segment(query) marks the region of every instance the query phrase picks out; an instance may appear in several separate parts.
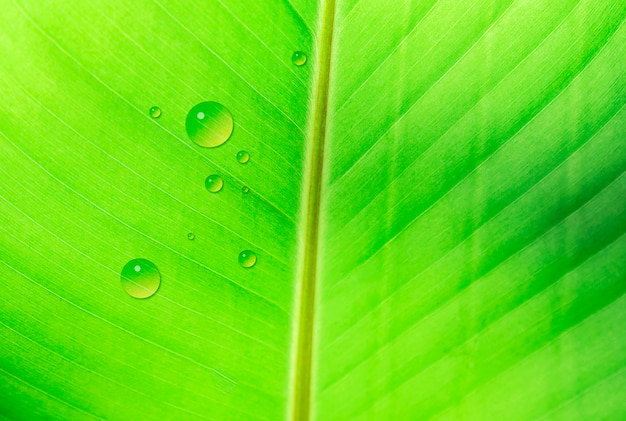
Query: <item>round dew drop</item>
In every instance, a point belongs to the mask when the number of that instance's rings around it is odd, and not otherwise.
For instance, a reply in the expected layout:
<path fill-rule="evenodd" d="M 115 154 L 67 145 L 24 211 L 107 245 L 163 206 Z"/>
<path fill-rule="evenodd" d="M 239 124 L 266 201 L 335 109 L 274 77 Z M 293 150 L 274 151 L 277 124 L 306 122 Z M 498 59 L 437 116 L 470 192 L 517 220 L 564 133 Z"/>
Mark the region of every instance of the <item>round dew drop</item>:
<path fill-rule="evenodd" d="M 245 194 L 249 193 L 249 189 L 250 191 L 249 187 L 245 186 L 242 187 L 242 192 Z"/>
<path fill-rule="evenodd" d="M 132 297 L 142 299 L 150 297 L 156 293 L 160 285 L 160 273 L 157 267 L 151 261 L 144 259 L 133 259 L 124 266 L 121 272 L 121 283 L 124 290 Z"/>
<path fill-rule="evenodd" d="M 216 102 L 203 102 L 194 106 L 188 113 L 186 119 L 186 130 L 190 139 L 200 146 L 210 148 L 218 147 L 224 143 L 231 137 L 234 126 L 233 117 L 226 107 Z"/>
<path fill-rule="evenodd" d="M 155 119 L 160 117 L 161 115 L 161 110 L 158 106 L 154 106 L 150 108 L 149 113 L 150 116 Z"/>
<path fill-rule="evenodd" d="M 305 53 L 301 51 L 297 51 L 293 53 L 292 58 L 292 63 L 297 66 L 303 66 L 307 61 L 307 57 Z"/>
<path fill-rule="evenodd" d="M 237 161 L 242 164 L 249 162 L 250 158 L 250 156 L 248 152 L 244 151 L 241 151 L 237 153 Z"/>
<path fill-rule="evenodd" d="M 195 238 L 195 234 L 190 232 L 189 234 L 188 232 L 187 238 L 190 240 L 194 240 Z"/>
<path fill-rule="evenodd" d="M 249 250 L 243 250 L 239 255 L 238 260 L 240 265 L 245 268 L 249 268 L 254 267 L 257 261 L 257 257 L 255 253 L 253 251 Z"/>
<path fill-rule="evenodd" d="M 224 183 L 222 178 L 218 175 L 211 175 L 206 178 L 205 183 L 205 187 L 208 191 L 212 193 L 216 193 L 222 190 Z"/>

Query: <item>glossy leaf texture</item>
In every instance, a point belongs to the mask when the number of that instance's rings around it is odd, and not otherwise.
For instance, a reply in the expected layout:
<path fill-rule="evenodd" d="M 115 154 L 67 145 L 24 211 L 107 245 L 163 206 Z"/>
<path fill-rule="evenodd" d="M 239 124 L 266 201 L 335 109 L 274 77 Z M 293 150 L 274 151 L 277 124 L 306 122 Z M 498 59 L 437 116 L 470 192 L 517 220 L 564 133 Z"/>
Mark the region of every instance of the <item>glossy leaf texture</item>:
<path fill-rule="evenodd" d="M 271 420 L 284 418 L 287 404 L 298 218 L 312 66 L 298 68 L 290 62 L 293 50 L 312 50 L 315 8 L 304 2 L 293 6 L 282 0 L 269 3 L 216 1 L 54 2 L 1 1 L 0 36 L 2 55 L 0 86 L 0 203 L 0 310 L 0 412 L 10 419 Z M 202 148 L 188 138 L 185 127 L 186 114 L 198 103 L 214 100 L 229 109 L 236 124 L 231 138 L 219 148 Z M 129 296 L 120 286 L 120 273 L 128 260 L 145 258 L 157 265 L 162 280 L 157 294 L 143 301 Z M 258 256 L 254 268 L 242 268 L 238 254 L 250 249 Z M 221 177 L 224 186 L 215 194 L 206 190 L 205 179 L 212 174 Z M 242 150 L 249 152 L 249 162 L 239 164 L 237 154 Z M 149 112 L 155 105 L 162 111 L 156 119 Z"/>
<path fill-rule="evenodd" d="M 324 199 L 324 223 L 315 398 L 317 419 L 392 420 L 446 420 L 623 419 L 626 415 L 626 199 L 626 9 L 623 1 L 554 0 L 409 1 L 390 8 L 375 0 L 341 1 L 337 10 Z"/>
<path fill-rule="evenodd" d="M 626 9 L 622 0 L 486 0 L 478 2 L 447 0 L 337 0 L 333 7 L 332 46 L 321 43 L 326 2 L 303 0 L 66 1 L 0 0 L 0 371 L 0 418 L 20 420 L 55 419 L 169 420 L 288 420 L 294 393 L 307 397 L 314 420 L 449 420 L 620 419 L 626 417 L 626 252 Z M 206 100 L 223 104 L 234 117 L 234 132 L 226 144 L 203 149 L 188 137 L 184 124 L 190 109 Z M 302 282 L 312 282 L 313 290 L 312 388 L 294 384 Z M 311 177 L 309 150 L 324 140 L 318 246 L 302 244 Z M 141 300 L 127 295 L 119 281 L 122 269 L 132 259 L 147 259 L 158 267 L 162 284 L 153 296 Z M 316 104 L 320 57 L 330 59 L 328 101 L 323 121 L 316 121 Z M 300 279 L 303 252 L 317 264 L 316 279 Z M 208 176 L 220 176 L 224 185 L 213 193 L 204 185 Z M 307 54 L 303 65 L 292 63 L 295 51 Z M 324 122 L 325 139 L 310 134 Z M 249 153 L 249 161 L 239 162 L 241 150 Z"/>

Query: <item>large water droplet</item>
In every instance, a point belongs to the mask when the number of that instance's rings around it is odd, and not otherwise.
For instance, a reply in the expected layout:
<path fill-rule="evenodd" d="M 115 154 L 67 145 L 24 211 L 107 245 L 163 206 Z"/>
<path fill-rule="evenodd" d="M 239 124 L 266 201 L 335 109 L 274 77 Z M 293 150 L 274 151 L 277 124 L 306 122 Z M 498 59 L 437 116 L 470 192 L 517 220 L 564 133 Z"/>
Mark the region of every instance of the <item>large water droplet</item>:
<path fill-rule="evenodd" d="M 160 285 L 160 274 L 158 268 L 150 261 L 142 258 L 129 261 L 122 270 L 121 275 L 121 282 L 124 289 L 130 296 L 141 299 L 147 298 L 155 294 Z"/>
<path fill-rule="evenodd" d="M 249 193 L 249 189 L 250 191 L 249 187 L 245 186 L 242 187 L 242 192 L 245 194 Z"/>
<path fill-rule="evenodd" d="M 253 251 L 249 250 L 243 250 L 239 255 L 238 260 L 240 265 L 245 268 L 249 268 L 253 267 L 256 263 L 257 261 L 257 257 L 255 253 Z"/>
<path fill-rule="evenodd" d="M 305 64 L 307 60 L 307 57 L 305 53 L 301 51 L 297 51 L 293 53 L 292 58 L 292 62 L 297 66 L 301 66 Z"/>
<path fill-rule="evenodd" d="M 206 178 L 205 182 L 205 186 L 208 191 L 214 193 L 216 193 L 222 190 L 224 183 L 222 178 L 218 175 L 211 175 Z"/>
<path fill-rule="evenodd" d="M 194 240 L 195 238 L 195 234 L 191 232 L 187 234 L 187 236 L 189 240 Z"/>
<path fill-rule="evenodd" d="M 194 106 L 189 112 L 186 118 L 186 130 L 189 137 L 197 144 L 203 147 L 211 148 L 219 146 L 226 142 L 232 134 L 234 125 L 231 113 L 221 104 L 214 102 L 203 102 Z"/>
<path fill-rule="evenodd" d="M 242 164 L 249 162 L 250 158 L 250 156 L 248 152 L 246 151 L 241 151 L 237 153 L 237 161 Z"/>
<path fill-rule="evenodd" d="M 152 106 L 149 111 L 149 115 L 153 118 L 159 118 L 161 115 L 161 109 L 157 106 Z"/>

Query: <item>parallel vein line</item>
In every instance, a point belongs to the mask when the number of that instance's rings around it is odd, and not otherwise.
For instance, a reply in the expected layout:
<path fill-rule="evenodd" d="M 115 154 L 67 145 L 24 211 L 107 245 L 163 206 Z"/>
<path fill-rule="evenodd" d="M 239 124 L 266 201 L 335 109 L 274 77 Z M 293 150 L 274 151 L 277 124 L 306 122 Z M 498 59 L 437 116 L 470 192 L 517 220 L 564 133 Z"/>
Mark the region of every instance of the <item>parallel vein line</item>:
<path fill-rule="evenodd" d="M 421 153 L 415 156 L 411 163 L 406 166 L 401 172 L 394 176 L 389 185 L 397 181 L 410 169 L 412 164 L 416 162 L 423 156 L 436 147 L 443 138 L 456 127 L 459 122 L 479 105 L 483 99 L 493 92 L 517 69 L 539 48 L 540 48 L 550 35 L 556 31 L 564 22 L 566 18 L 564 20 L 536 46 L 527 54 L 488 91 L 482 95 L 474 104 L 460 115 L 443 134 L 438 137 L 428 148 Z M 375 195 L 361 211 L 351 218 L 345 223 L 346 227 L 351 222 L 358 217 L 359 214 L 365 210 L 367 206 L 387 190 L 383 189 Z M 423 181 L 418 182 L 407 195 L 418 189 L 416 188 L 423 184 Z M 395 202 L 389 210 L 390 211 L 394 210 L 399 204 Z"/>
<path fill-rule="evenodd" d="M 234 385 L 239 384 L 216 369 L 208 366 L 186 355 L 177 352 L 165 346 L 150 340 L 108 320 L 71 301 L 56 293 L 4 261 L 1 263 L 14 272 L 24 278 L 73 307 L 103 322 L 120 330 L 129 335 L 172 354 L 212 373 L 213 373 Z"/>
<path fill-rule="evenodd" d="M 595 139 L 601 132 L 626 106 L 624 106 L 619 110 L 599 129 L 588 139 L 580 144 L 574 151 L 555 167 L 526 189 L 523 193 L 518 196 L 510 203 L 505 206 L 499 211 L 491 216 L 487 219 L 459 242 L 453 245 L 449 250 L 422 269 L 412 277 L 405 283 L 382 300 L 374 307 L 362 315 L 356 322 L 326 345 L 324 349 L 330 349 L 335 342 L 348 333 L 361 320 L 383 306 L 400 293 L 403 288 L 418 280 L 420 275 L 444 259 L 474 236 L 480 230 L 492 221 L 496 220 L 498 216 L 502 215 L 512 207 L 519 203 L 537 186 L 561 168 L 580 150 L 587 144 Z M 491 272 L 499 266 L 495 266 Z M 437 238 L 444 234 L 442 232 Z M 446 281 L 447 279 L 441 281 Z"/>
<path fill-rule="evenodd" d="M 371 145 L 360 154 L 359 158 L 354 160 L 347 169 L 346 169 L 331 182 L 331 186 L 339 182 L 347 173 L 351 172 L 369 151 L 388 133 L 398 124 L 412 111 L 422 98 L 426 95 L 448 75 L 473 49 L 491 30 L 506 14 L 518 0 L 514 0 L 502 13 L 476 40 L 454 63 L 443 72 L 437 80 L 436 80 L 420 95 L 399 115 L 393 120 L 387 129 L 379 136 L 375 140 Z M 363 111 L 361 120 L 355 123 L 353 127 L 358 127 L 367 114 Z M 337 142 L 340 142 L 347 138 L 347 134 Z M 369 111 L 377 106 L 375 102 Z M 429 51 L 435 48 L 434 44 Z"/>
<path fill-rule="evenodd" d="M 156 189 L 179 204 L 196 214 L 222 228 L 241 240 L 254 245 L 259 250 L 267 252 L 264 247 L 257 244 L 252 243 L 247 239 L 218 221 L 199 211 L 162 188 L 127 165 L 122 162 L 116 157 L 112 155 L 89 138 L 77 131 L 74 127 L 59 116 L 55 112 L 40 101 L 18 82 L 14 81 L 15 84 L 20 86 L 26 95 L 63 125 L 73 132 L 79 137 L 93 146 L 107 156 L 112 160 Z M 124 192 L 109 184 L 109 186 L 115 189 L 128 198 L 130 197 Z M 283 264 L 288 264 L 279 256 L 275 256 L 275 259 Z M 83 108 L 84 111 L 90 115 L 96 117 L 88 110 Z M 103 179 L 94 173 L 92 174 L 105 182 Z M 240 209 L 233 209 L 237 212 L 241 214 Z M 283 212 L 276 208 L 275 209 L 282 213 Z M 161 162 L 155 158 L 155 161 Z"/>
<path fill-rule="evenodd" d="M 147 399 L 151 400 L 151 396 L 144 392 L 136 389 L 129 386 L 90 368 L 72 359 L 67 357 L 43 344 L 35 340 L 19 331 L 14 329 L 0 320 L 0 325 L 1 325 L 32 343 L 70 363 L 95 375 L 102 378 L 107 381 L 135 393 L 139 394 Z M 173 408 L 187 413 L 192 414 L 204 419 L 209 419 L 205 416 L 182 407 L 177 406 L 164 400 L 164 404 Z M 24 355 L 28 353 L 28 350 L 15 342 L 10 342 L 14 345 L 24 351 Z M 42 368 L 54 375 L 56 374 L 44 367 Z M 69 386 L 78 386 L 71 383 L 66 383 Z M 241 410 L 238 408 L 229 407 L 232 409 Z M 64 378 L 64 382 L 69 381 Z"/>
<path fill-rule="evenodd" d="M 392 241 L 397 238 L 431 209 L 444 198 L 457 186 L 463 182 L 485 164 L 486 161 L 508 145 L 511 140 L 515 138 L 535 121 L 547 109 L 566 92 L 567 88 L 572 85 L 584 71 L 589 67 L 605 48 L 609 40 L 596 52 L 595 52 L 591 60 L 586 63 L 565 85 L 561 87 L 557 94 L 539 110 L 534 114 L 532 118 L 513 134 L 494 151 L 490 154 L 484 157 L 479 163 L 471 172 L 467 174 L 453 186 L 447 190 L 445 194 L 439 198 L 409 222 L 399 231 L 391 237 L 383 244 L 371 255 L 365 260 L 356 266 L 337 283 L 338 285 L 353 272 L 375 256 Z M 617 32 L 615 31 L 612 36 Z"/>
<path fill-rule="evenodd" d="M 280 352 L 276 347 L 248 334 L 207 315 L 169 298 L 163 295 L 162 299 L 169 302 L 178 307 L 198 315 L 203 318 L 224 327 L 232 332 L 252 340 L 278 353 Z M 119 275 L 117 271 L 105 265 L 79 250 L 39 223 L 29 216 L 23 213 L 26 217 L 38 226 L 56 238 L 71 249 L 86 258 L 113 274 Z M 34 248 L 33 249 L 36 253 L 44 258 L 48 261 L 61 269 L 73 278 L 80 282 L 84 280 L 62 266 L 48 258 Z M 195 337 L 199 339 L 206 340 L 210 343 L 224 349 L 228 349 L 219 343 L 205 337 L 201 337 L 191 331 L 186 330 L 178 326 L 174 326 L 184 333 Z M 114 295 L 108 292 L 108 289 L 103 289 L 96 287 L 98 291 L 131 308 L 131 306 L 119 299 Z M 0 227 L 7 235 L 27 247 L 30 246 L 20 238 L 2 227 Z M 0 194 L 0 199 L 4 200 L 8 204 L 15 209 L 21 212 L 14 204 L 10 202 Z M 146 313 L 142 309 L 141 312 L 150 317 L 155 317 Z M 196 288 L 188 287 L 191 289 L 199 292 Z"/>
<path fill-rule="evenodd" d="M 483 383 L 476 389 L 471 391 L 462 397 L 465 399 L 470 396 L 474 396 L 478 394 L 481 388 L 485 387 L 494 383 L 497 379 L 501 378 L 519 366 L 526 361 L 560 340 L 565 336 L 578 329 L 582 324 L 587 323 L 591 320 L 610 310 L 610 308 L 626 296 L 623 292 L 619 297 L 613 297 L 614 299 L 600 308 L 593 311 L 592 313 L 585 315 L 585 317 L 573 325 L 561 332 L 554 338 L 534 350 L 499 373 L 487 382 Z"/>
<path fill-rule="evenodd" d="M 474 281 L 475 282 L 483 278 L 511 260 L 527 249 L 532 245 L 537 243 L 543 239 L 557 228 L 561 226 L 580 210 L 590 205 L 593 201 L 610 187 L 619 181 L 620 177 L 623 177 L 626 171 L 621 173 L 619 177 L 613 180 L 590 198 L 568 214 L 563 216 L 563 219 L 552 225 L 537 237 L 533 238 L 523 246 L 505 259 L 501 261 L 498 265 L 482 276 Z M 325 389 L 327 389 L 333 384 L 348 376 L 352 372 L 374 356 L 382 352 L 392 344 L 388 342 L 381 347 L 377 349 L 371 354 L 367 356 L 343 375 L 332 382 L 326 385 Z M 453 300 L 460 295 L 462 291 L 459 291 L 439 306 L 436 307 L 431 311 L 414 322 L 405 329 L 403 329 L 403 334 L 414 326 L 431 317 L 442 307 Z"/>
<path fill-rule="evenodd" d="M 167 249 L 181 257 L 202 267 L 219 277 L 226 280 L 239 288 L 246 291 L 251 294 L 263 299 L 285 312 L 287 311 L 277 303 L 242 285 L 227 277 L 222 274 L 216 272 L 204 263 L 192 258 L 136 228 L 130 225 L 105 209 L 101 207 L 82 194 L 73 189 L 64 182 L 52 174 L 48 170 L 27 154 L 0 131 L 0 135 L 10 142 L 20 153 L 40 168 L 59 183 L 65 186 L 67 189 L 72 190 L 84 201 L 108 216 L 114 219 L 131 230 L 151 241 Z"/>
<path fill-rule="evenodd" d="M 199 394 L 197 390 L 185 388 L 183 385 L 173 383 L 170 381 L 160 376 L 154 372 L 148 372 L 135 365 L 131 365 L 111 354 L 106 354 L 101 350 L 88 344 L 88 343 L 78 341 L 75 335 L 70 336 L 58 330 L 55 332 L 62 335 L 69 340 L 75 342 L 81 347 L 93 351 L 109 360 L 112 360 L 121 365 L 130 369 L 134 372 L 140 373 L 156 381 L 159 381 L 183 390 L 184 392 L 205 399 L 210 400 L 214 399 L 208 395 L 204 394 Z M 44 324 L 43 320 L 33 315 L 32 311 L 25 312 L 10 301 L 0 297 L 0 301 L 4 302 L 23 314 L 24 318 L 29 318 L 40 324 Z M 55 314 L 57 318 L 71 325 L 71 322 L 65 318 L 62 318 Z M 74 325 L 73 327 L 80 332 L 84 331 L 80 325 Z"/>
<path fill-rule="evenodd" d="M 305 131 L 294 121 L 290 115 L 264 95 L 248 82 L 248 80 L 241 75 L 223 58 L 192 31 L 189 29 L 157 0 L 154 0 L 157 5 L 176 23 L 198 41 L 208 51 L 220 60 L 223 64 L 243 81 L 251 89 L 270 104 L 299 130 L 303 135 Z"/>
<path fill-rule="evenodd" d="M 9 376 L 31 388 L 35 389 L 53 399 L 61 403 L 77 410 L 93 418 L 105 421 L 104 418 L 102 418 L 93 413 L 78 407 L 56 395 L 50 393 L 38 387 L 22 378 L 17 376 L 6 370 L 0 367 L 0 372 L 4 373 Z"/>
<path fill-rule="evenodd" d="M 57 48 L 66 56 L 80 67 L 85 73 L 89 75 L 101 85 L 125 103 L 132 109 L 136 111 L 141 117 L 147 119 L 149 118 L 144 111 L 139 109 L 118 92 L 88 69 L 76 59 L 54 39 L 29 15 L 16 3 L 17 7 L 33 26 Z M 195 148 L 168 129 L 154 121 L 152 121 L 158 128 L 166 133 L 199 156 L 205 161 L 217 167 L 224 173 L 228 174 L 239 182 L 243 182 L 232 174 L 225 168 L 214 162 L 210 161 Z M 292 222 L 294 219 L 288 216 L 274 204 L 270 205 L 289 218 Z M 269 199 L 263 197 L 263 199 L 269 203 Z M 244 127 L 241 128 L 251 135 Z"/>
<path fill-rule="evenodd" d="M 446 358 L 462 347 L 470 341 L 479 337 L 488 332 L 490 327 L 504 320 L 516 311 L 528 306 L 532 302 L 542 297 L 545 292 L 553 288 L 556 284 L 561 282 L 564 278 L 573 273 L 595 256 L 614 244 L 618 239 L 608 244 L 604 245 L 598 250 L 594 251 L 591 255 L 587 256 L 582 260 L 578 261 L 563 274 L 554 280 L 552 284 L 547 286 L 524 300 L 516 303 L 500 316 L 493 320 L 471 336 L 468 337 L 442 354 L 415 373 L 396 384 L 382 395 L 377 396 L 375 401 L 379 401 L 392 394 L 402 386 L 416 378 L 427 370 Z M 518 334 L 521 335 L 530 329 L 533 326 L 527 326 Z M 535 324 L 551 316 L 545 314 L 542 319 L 535 321 Z M 375 402 L 373 402 L 364 408 L 364 412 L 370 407 L 375 406 Z M 531 353 L 525 355 L 520 359 L 522 360 L 529 356 Z M 480 387 L 484 383 L 479 383 L 476 388 Z M 573 327 L 581 322 L 577 323 L 569 327 Z M 397 369 L 402 371 L 402 366 Z M 620 297 L 614 297 L 614 301 Z M 612 302 L 604 306 L 609 306 Z M 626 293 L 622 293 L 622 296 Z"/>

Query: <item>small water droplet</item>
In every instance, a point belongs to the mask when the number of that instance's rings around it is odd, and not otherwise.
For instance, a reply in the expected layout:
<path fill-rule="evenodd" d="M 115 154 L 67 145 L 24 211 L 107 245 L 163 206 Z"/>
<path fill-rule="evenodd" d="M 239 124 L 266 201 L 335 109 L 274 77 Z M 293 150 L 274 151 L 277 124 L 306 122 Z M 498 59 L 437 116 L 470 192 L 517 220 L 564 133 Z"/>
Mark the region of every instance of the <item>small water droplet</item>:
<path fill-rule="evenodd" d="M 245 194 L 247 194 L 248 193 L 250 189 L 246 186 L 243 186 L 242 188 L 242 192 Z"/>
<path fill-rule="evenodd" d="M 188 232 L 187 238 L 190 240 L 194 240 L 195 238 L 195 234 L 190 232 L 189 234 Z"/>
<path fill-rule="evenodd" d="M 253 251 L 249 250 L 243 250 L 239 255 L 238 260 L 240 265 L 245 268 L 249 268 L 254 267 L 257 261 L 257 257 L 255 253 Z"/>
<path fill-rule="evenodd" d="M 203 102 L 194 106 L 189 112 L 186 118 L 186 130 L 189 138 L 199 145 L 203 147 L 211 148 L 219 146 L 226 142 L 232 134 L 234 125 L 232 115 L 223 105 L 216 102 Z"/>
<path fill-rule="evenodd" d="M 237 153 L 237 161 L 242 164 L 249 162 L 250 158 L 250 156 L 248 152 L 246 151 L 241 151 Z"/>
<path fill-rule="evenodd" d="M 160 285 L 160 274 L 158 268 L 151 261 L 144 259 L 133 259 L 125 265 L 121 272 L 121 283 L 124 290 L 132 297 L 141 299 L 150 297 L 156 293 Z"/>
<path fill-rule="evenodd" d="M 222 190 L 224 183 L 222 178 L 218 175 L 211 175 L 206 178 L 205 182 L 205 186 L 208 191 L 214 193 L 216 193 Z"/>
<path fill-rule="evenodd" d="M 157 106 L 152 106 L 149 111 L 149 115 L 153 118 L 159 118 L 161 115 L 161 109 Z"/>
<path fill-rule="evenodd" d="M 292 62 L 297 66 L 301 66 L 305 64 L 307 60 L 307 57 L 305 53 L 301 51 L 297 51 L 293 53 L 292 58 Z"/>

